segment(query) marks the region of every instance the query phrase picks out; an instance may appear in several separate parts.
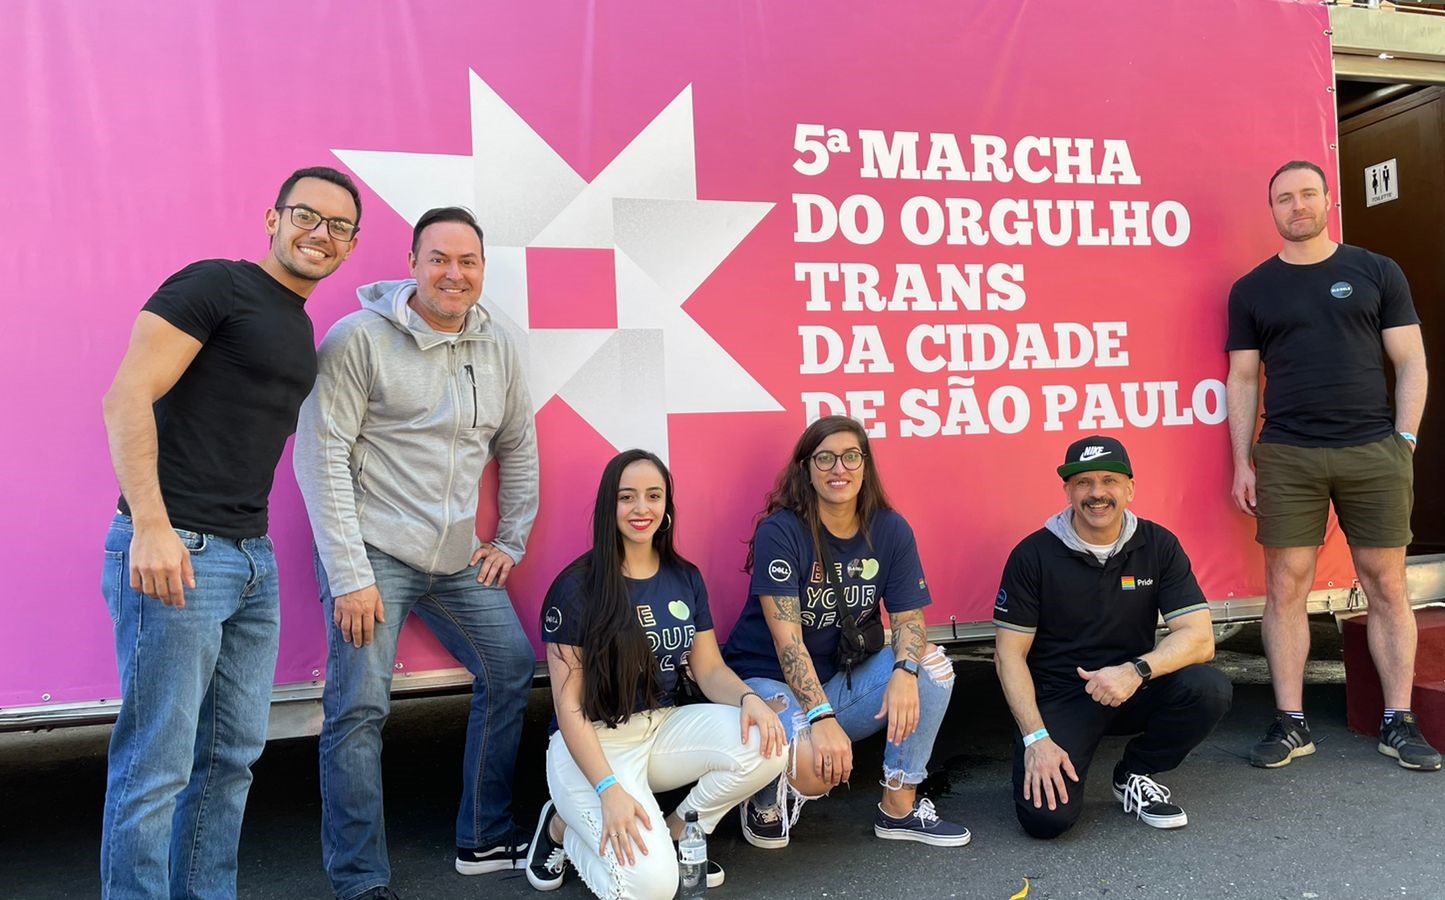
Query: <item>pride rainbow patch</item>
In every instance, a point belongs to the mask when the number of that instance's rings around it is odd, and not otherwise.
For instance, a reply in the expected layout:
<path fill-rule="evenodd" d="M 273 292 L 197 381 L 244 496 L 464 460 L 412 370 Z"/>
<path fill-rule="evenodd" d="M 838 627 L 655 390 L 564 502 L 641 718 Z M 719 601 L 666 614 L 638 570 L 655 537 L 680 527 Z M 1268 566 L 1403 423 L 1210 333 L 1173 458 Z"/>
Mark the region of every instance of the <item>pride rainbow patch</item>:
<path fill-rule="evenodd" d="M 1132 576 L 1123 576 L 1121 579 L 1121 589 L 1127 591 L 1131 591 L 1136 589 L 1136 579 Z"/>

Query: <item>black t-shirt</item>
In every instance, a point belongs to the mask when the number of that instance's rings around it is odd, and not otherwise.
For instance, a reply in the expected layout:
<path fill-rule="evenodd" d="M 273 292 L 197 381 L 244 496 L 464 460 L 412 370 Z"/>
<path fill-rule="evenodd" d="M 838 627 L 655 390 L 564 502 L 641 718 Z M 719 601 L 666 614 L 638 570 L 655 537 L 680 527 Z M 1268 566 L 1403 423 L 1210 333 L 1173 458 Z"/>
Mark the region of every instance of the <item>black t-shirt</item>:
<path fill-rule="evenodd" d="M 664 566 L 649 579 L 624 579 L 641 629 L 656 659 L 658 683 L 661 693 L 660 707 L 675 706 L 679 667 L 687 664 L 695 635 L 700 631 L 710 631 L 714 628 L 705 585 L 696 567 Z M 582 612 L 587 600 L 580 570 L 570 568 L 557 577 L 547 593 L 541 613 L 542 640 L 548 643 L 582 646 L 581 625 Z M 632 712 L 643 712 L 647 707 L 640 697 Z"/>
<path fill-rule="evenodd" d="M 295 431 L 299 407 L 314 385 L 317 369 L 313 327 L 301 297 L 274 279 L 256 264 L 246 261 L 208 260 L 192 264 L 169 278 L 142 307 L 203 343 L 200 351 L 170 391 L 154 404 L 158 436 L 158 478 L 166 509 L 173 527 L 237 538 L 261 536 L 267 532 L 267 506 L 275 469 L 288 437 Z M 123 496 L 118 507 L 128 515 L 130 510 Z"/>
<path fill-rule="evenodd" d="M 1158 615 L 1167 620 L 1209 607 L 1193 575 L 1191 565 L 1176 537 L 1163 527 L 1140 518 L 1135 534 L 1120 551 L 1102 563 L 1091 553 L 1073 550 L 1045 528 L 1032 533 L 1017 545 L 1006 562 L 994 610 L 994 624 L 1000 628 L 1035 635 L 1027 659 L 1040 701 L 1086 689 L 1074 667 L 1092 670 L 1122 663 L 1154 649 Z"/>
<path fill-rule="evenodd" d="M 765 518 L 756 528 L 750 596 L 723 652 L 732 670 L 742 678 L 760 677 L 784 680 L 775 647 L 761 607 L 760 596 L 799 597 L 803 638 L 820 682 L 825 683 L 836 674 L 835 655 L 841 632 L 840 621 L 851 613 L 860 619 L 881 603 L 891 615 L 928 606 L 930 600 L 913 532 L 905 519 L 893 510 L 881 510 L 869 523 L 869 531 L 844 540 L 827 533 L 827 548 L 834 572 L 825 580 L 821 562 L 816 558 L 811 534 L 796 514 L 784 509 Z"/>
<path fill-rule="evenodd" d="M 1235 282 L 1229 297 L 1229 331 L 1226 350 L 1259 350 L 1265 369 L 1265 421 L 1260 441 L 1306 447 L 1355 446 L 1380 440 L 1393 433 L 1394 421 L 1385 373 L 1381 330 L 1420 323 L 1403 272 L 1392 259 L 1342 243 L 1326 261 L 1297 266 L 1272 257 Z"/>

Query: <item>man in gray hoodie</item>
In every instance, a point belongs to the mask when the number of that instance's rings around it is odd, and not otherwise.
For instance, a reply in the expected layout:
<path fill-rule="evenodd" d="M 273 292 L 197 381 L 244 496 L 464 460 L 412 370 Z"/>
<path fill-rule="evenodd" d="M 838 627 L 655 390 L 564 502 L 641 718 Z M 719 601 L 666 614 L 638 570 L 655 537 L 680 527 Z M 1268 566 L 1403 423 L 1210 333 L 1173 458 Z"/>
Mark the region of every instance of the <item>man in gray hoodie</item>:
<path fill-rule="evenodd" d="M 1152 776 L 1175 768 L 1211 731 L 1229 708 L 1233 686 L 1220 672 L 1207 665 L 1214 653 L 1211 613 L 1179 541 L 1166 529 L 1127 510 L 1134 495 L 1132 468 L 1123 444 L 1111 437 L 1089 436 L 1071 444 L 1058 470 L 1069 505 L 1011 551 L 995 603 L 996 668 L 1016 724 L 1014 774 L 1015 811 L 1024 831 L 1037 838 L 1054 838 L 1073 826 L 1081 813 L 1085 778 L 1104 734 L 1135 734 L 1113 771 L 1113 793 L 1126 811 L 1154 828 L 1177 828 L 1188 823 L 1186 814 Z M 1161 615 L 1170 631 L 1156 646 L 1155 629 Z"/>
<path fill-rule="evenodd" d="M 475 679 L 464 754 L 462 799 L 456 826 L 457 871 L 472 875 L 509 869 L 526 853 L 526 835 L 513 824 L 510 808 L 515 761 L 535 657 L 504 587 L 512 567 L 521 561 L 538 506 L 538 466 L 533 411 L 517 346 L 479 304 L 485 267 L 482 233 L 471 213 L 455 207 L 427 211 L 415 224 L 409 261 L 413 278 L 360 287 L 361 310 L 339 320 L 320 346 L 316 387 L 301 409 L 294 460 L 315 537 L 318 579 L 328 621 L 329 646 L 320 749 L 323 860 L 338 900 L 393 897 L 385 839 L 380 757 L 398 638 L 407 614 L 413 610 Z M 480 478 L 493 455 L 499 461 L 498 524 L 494 540 L 481 543 L 476 532 Z"/>

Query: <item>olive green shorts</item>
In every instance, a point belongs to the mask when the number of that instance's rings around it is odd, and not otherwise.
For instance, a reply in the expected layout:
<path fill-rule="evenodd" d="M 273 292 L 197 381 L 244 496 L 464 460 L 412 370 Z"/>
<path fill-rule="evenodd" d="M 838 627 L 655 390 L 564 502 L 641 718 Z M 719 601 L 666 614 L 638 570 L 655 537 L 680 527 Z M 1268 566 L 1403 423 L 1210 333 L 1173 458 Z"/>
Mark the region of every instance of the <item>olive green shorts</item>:
<path fill-rule="evenodd" d="M 1306 448 L 1274 443 L 1257 443 L 1252 451 L 1256 470 L 1257 542 L 1268 547 L 1309 547 L 1323 542 L 1331 501 L 1350 546 L 1386 548 L 1406 547 L 1411 541 L 1410 519 L 1413 503 L 1413 452 L 1408 442 L 1396 433 L 1380 441 L 1352 447 Z"/>

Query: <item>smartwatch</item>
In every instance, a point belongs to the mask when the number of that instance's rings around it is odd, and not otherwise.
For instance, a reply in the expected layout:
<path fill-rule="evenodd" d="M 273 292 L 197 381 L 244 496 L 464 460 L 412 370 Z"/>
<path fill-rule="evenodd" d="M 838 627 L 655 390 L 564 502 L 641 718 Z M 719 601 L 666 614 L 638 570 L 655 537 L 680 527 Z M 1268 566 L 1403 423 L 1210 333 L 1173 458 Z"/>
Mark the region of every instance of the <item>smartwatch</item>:
<path fill-rule="evenodd" d="M 917 678 L 920 673 L 920 669 L 919 665 L 916 661 L 909 659 L 904 659 L 895 663 L 893 670 L 902 670 Z"/>
<path fill-rule="evenodd" d="M 1135 670 L 1142 680 L 1141 684 L 1147 684 L 1150 680 L 1152 676 L 1152 670 L 1149 664 L 1143 658 L 1135 658 L 1130 661 Z"/>

